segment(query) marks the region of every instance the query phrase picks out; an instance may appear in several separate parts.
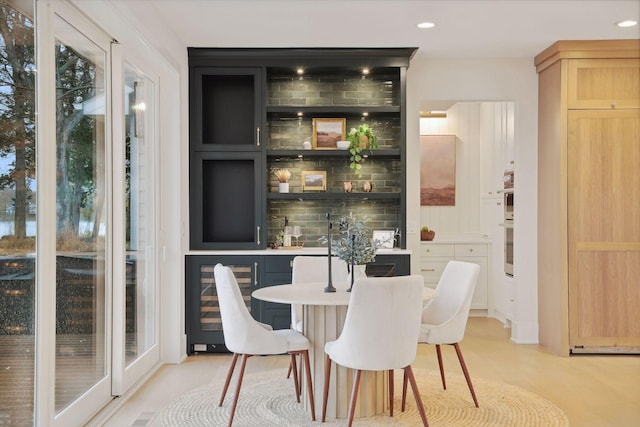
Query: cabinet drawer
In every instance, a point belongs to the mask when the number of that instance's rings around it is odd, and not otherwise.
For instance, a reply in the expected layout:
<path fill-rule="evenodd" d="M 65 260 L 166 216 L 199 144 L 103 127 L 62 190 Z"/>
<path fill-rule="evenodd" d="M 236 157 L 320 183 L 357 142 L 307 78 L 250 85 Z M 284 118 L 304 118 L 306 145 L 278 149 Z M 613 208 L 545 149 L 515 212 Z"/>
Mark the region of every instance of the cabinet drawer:
<path fill-rule="evenodd" d="M 421 273 L 425 281 L 425 285 L 434 284 L 438 282 L 442 274 L 445 267 L 449 261 L 449 259 L 433 260 L 422 258 L 421 265 Z"/>
<path fill-rule="evenodd" d="M 455 247 L 455 257 L 457 258 L 463 256 L 487 256 L 487 244 L 456 244 Z"/>
<path fill-rule="evenodd" d="M 292 270 L 292 264 L 294 256 L 286 255 L 270 255 L 265 257 L 265 270 L 267 273 L 276 272 L 288 273 L 291 274 Z"/>
<path fill-rule="evenodd" d="M 421 256 L 425 257 L 426 256 L 446 256 L 453 257 L 455 253 L 454 246 L 453 244 L 429 244 L 421 243 Z"/>

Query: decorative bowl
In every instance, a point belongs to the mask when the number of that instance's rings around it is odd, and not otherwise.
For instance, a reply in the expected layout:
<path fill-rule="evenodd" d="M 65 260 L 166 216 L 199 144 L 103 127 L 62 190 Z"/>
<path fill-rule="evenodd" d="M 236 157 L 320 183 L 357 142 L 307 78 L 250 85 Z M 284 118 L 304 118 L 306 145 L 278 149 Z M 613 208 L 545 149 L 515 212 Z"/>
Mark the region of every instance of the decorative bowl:
<path fill-rule="evenodd" d="M 349 149 L 350 143 L 350 141 L 337 141 L 337 148 L 341 150 L 345 150 Z"/>

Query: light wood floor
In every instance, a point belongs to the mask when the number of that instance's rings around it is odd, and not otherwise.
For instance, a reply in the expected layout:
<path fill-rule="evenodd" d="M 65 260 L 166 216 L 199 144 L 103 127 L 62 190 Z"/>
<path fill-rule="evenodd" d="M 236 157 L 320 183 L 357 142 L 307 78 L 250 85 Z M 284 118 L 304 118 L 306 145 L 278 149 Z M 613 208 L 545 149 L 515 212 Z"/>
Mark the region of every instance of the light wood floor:
<path fill-rule="evenodd" d="M 568 357 L 553 356 L 537 345 L 516 345 L 509 340 L 510 331 L 495 319 L 479 318 L 470 318 L 461 348 L 472 378 L 476 377 L 494 381 L 500 381 L 529 390 L 553 402 L 567 414 L 571 427 L 640 427 L 640 356 L 600 355 L 584 355 Z M 160 422 L 153 417 L 181 394 L 206 383 L 224 380 L 230 357 L 226 355 L 194 355 L 181 364 L 164 366 L 136 393 L 131 397 L 105 425 L 106 427 L 159 426 Z M 282 368 L 285 375 L 289 360 L 286 356 L 252 357 L 247 364 L 247 373 L 256 372 L 267 369 Z M 438 370 L 434 346 L 420 345 L 414 367 Z M 445 369 L 452 372 L 461 373 L 453 348 L 446 346 L 443 350 Z M 481 405 L 483 396 L 478 396 Z"/>

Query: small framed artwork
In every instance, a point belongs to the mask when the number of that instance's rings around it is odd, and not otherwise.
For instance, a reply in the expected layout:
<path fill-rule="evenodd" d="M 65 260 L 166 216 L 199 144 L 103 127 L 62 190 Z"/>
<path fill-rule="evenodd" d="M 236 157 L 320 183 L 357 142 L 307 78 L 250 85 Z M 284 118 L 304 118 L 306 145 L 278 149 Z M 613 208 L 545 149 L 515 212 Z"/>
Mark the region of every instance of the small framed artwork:
<path fill-rule="evenodd" d="M 312 122 L 313 124 L 313 149 L 337 149 L 337 142 L 346 139 L 346 118 L 314 118 Z"/>
<path fill-rule="evenodd" d="M 395 230 L 373 230 L 372 240 L 381 242 L 381 248 L 386 249 L 393 249 L 394 245 Z"/>
<path fill-rule="evenodd" d="M 302 191 L 326 191 L 326 171 L 302 171 Z"/>

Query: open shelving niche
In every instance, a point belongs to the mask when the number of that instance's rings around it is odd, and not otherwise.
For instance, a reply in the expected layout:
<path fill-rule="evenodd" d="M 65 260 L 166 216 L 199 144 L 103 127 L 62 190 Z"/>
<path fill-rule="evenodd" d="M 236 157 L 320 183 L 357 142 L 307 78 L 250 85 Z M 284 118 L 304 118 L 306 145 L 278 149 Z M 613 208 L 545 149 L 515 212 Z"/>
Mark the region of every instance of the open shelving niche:
<path fill-rule="evenodd" d="M 294 66 L 266 69 L 266 123 L 268 139 L 266 152 L 268 241 L 272 242 L 283 225 L 285 215 L 291 223 L 305 223 L 305 240 L 314 246 L 315 240 L 327 232 L 322 212 L 331 212 L 334 219 L 352 213 L 372 217 L 371 228 L 394 229 L 402 230 L 398 246 L 404 245 L 404 197 L 402 185 L 404 179 L 402 151 L 404 144 L 400 67 L 371 68 L 368 75 L 362 75 L 362 67 L 343 68 L 313 67 L 305 69 L 301 77 Z M 302 149 L 303 141 L 312 141 L 313 118 L 346 118 L 346 132 L 362 123 L 367 123 L 377 132 L 379 149 L 363 151 L 366 157 L 359 174 L 349 169 L 349 150 Z M 302 191 L 301 175 L 303 171 L 327 171 L 326 191 Z M 277 193 L 278 182 L 272 172 L 277 167 L 291 170 L 290 193 Z M 345 181 L 354 183 L 354 192 L 345 193 L 341 185 Z M 364 181 L 373 183 L 373 191 L 365 192 L 359 189 Z"/>

